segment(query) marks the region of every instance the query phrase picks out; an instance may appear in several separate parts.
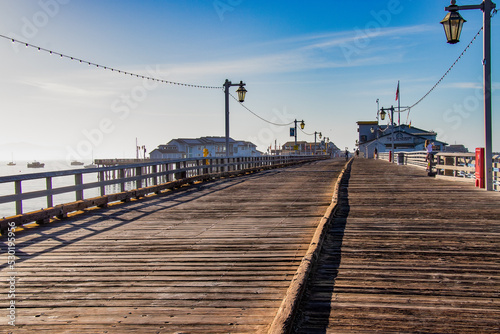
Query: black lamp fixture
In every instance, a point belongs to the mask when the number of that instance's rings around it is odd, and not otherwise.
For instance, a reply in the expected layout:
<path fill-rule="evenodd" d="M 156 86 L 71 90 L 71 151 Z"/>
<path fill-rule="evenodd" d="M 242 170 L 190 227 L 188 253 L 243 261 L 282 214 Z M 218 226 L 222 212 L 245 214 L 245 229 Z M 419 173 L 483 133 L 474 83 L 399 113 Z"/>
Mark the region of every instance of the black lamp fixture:
<path fill-rule="evenodd" d="M 382 109 L 381 113 L 380 111 L 380 116 L 381 120 L 385 120 L 385 117 L 387 113 L 386 114 L 385 110 Z"/>
<path fill-rule="evenodd" d="M 448 43 L 451 44 L 455 44 L 459 42 L 460 37 L 463 25 L 466 21 L 458 12 L 459 7 L 456 4 L 456 0 L 451 0 L 451 6 L 448 7 L 449 13 L 445 17 L 440 23 L 443 25 Z"/>
<path fill-rule="evenodd" d="M 238 99 L 240 103 L 244 102 L 247 91 L 244 86 L 245 85 L 241 80 L 239 86 L 239 87 L 236 92 L 237 92 L 238 96 Z"/>

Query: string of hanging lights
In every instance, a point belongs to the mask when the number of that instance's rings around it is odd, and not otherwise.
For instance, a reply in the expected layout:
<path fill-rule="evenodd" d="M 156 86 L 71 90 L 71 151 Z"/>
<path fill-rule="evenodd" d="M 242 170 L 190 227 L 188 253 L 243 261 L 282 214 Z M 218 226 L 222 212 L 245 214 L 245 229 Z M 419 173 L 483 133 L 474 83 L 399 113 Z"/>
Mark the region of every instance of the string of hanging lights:
<path fill-rule="evenodd" d="M 85 60 L 48 49 L 25 42 L 0 34 L 0 37 L 9 40 L 13 43 L 17 43 L 32 48 L 54 55 L 84 64 L 85 64 L 113 72 L 153 81 L 167 84 L 176 85 L 194 88 L 211 89 L 221 89 L 223 86 L 214 86 L 200 85 L 177 82 L 156 78 L 149 76 L 138 74 L 107 66 L 102 65 Z"/>
<path fill-rule="evenodd" d="M 465 54 L 473 43 L 475 42 L 477 38 L 481 33 L 483 29 L 483 27 L 481 27 L 481 28 L 471 41 L 465 48 L 459 56 L 444 74 L 428 92 L 420 98 L 417 102 L 405 109 L 401 110 L 401 112 L 409 111 L 410 110 L 424 100 L 431 92 L 437 88 L 437 87 L 445 78 L 451 71 L 455 66 L 461 59 Z"/>
<path fill-rule="evenodd" d="M 288 126 L 294 123 L 294 121 L 284 124 L 275 123 L 267 120 L 257 114 L 250 109 L 241 102 L 240 102 L 238 98 L 231 94 L 229 94 L 232 98 L 238 102 L 244 108 L 252 114 L 263 121 L 276 126 Z"/>

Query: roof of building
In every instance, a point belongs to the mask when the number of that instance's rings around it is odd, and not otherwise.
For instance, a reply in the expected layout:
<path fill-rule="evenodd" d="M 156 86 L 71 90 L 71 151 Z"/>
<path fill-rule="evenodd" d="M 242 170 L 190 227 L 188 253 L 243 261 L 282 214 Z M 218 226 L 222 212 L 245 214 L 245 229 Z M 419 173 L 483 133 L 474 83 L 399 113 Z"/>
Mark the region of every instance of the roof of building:
<path fill-rule="evenodd" d="M 455 145 L 450 145 L 447 147 L 445 149 L 446 152 L 459 153 L 467 153 L 469 152 L 468 147 L 467 149 L 464 145 L 458 144 L 453 144 Z"/>
<path fill-rule="evenodd" d="M 226 140 L 225 137 L 207 136 L 206 137 L 194 138 L 178 138 L 170 140 L 167 144 L 161 144 L 154 150 L 150 153 L 159 152 L 163 154 L 167 154 L 186 153 L 177 149 L 166 149 L 167 147 L 172 148 L 174 147 L 177 148 L 178 144 L 190 146 L 195 146 L 218 145 L 225 144 Z M 247 141 L 237 141 L 229 137 L 229 142 L 233 145 L 248 147 L 251 147 L 252 149 L 256 149 L 257 145 L 251 142 Z"/>
<path fill-rule="evenodd" d="M 290 141 L 285 143 L 281 146 L 286 146 L 295 145 L 295 141 Z M 307 142 L 305 141 L 297 141 L 297 145 L 307 144 Z"/>
<path fill-rule="evenodd" d="M 218 144 L 223 144 L 227 141 L 225 137 L 210 137 L 206 136 L 208 137 L 192 138 L 179 138 L 173 139 L 168 143 L 174 142 L 178 142 L 182 144 L 193 145 L 197 145 Z M 247 144 L 250 142 L 242 141 L 237 141 L 231 138 L 229 138 L 229 142 L 232 143 L 242 143 Z M 251 143 L 249 143 L 255 146 L 257 146 Z"/>
<path fill-rule="evenodd" d="M 399 130 L 401 131 L 394 131 L 395 134 L 399 133 L 403 133 L 411 136 L 420 138 L 420 139 L 424 140 L 429 139 L 425 137 L 428 136 L 436 136 L 437 134 L 433 132 L 421 133 L 416 133 L 408 132 L 403 129 Z M 389 137 L 393 134 L 390 132 L 383 134 L 377 138 L 374 138 L 370 140 L 360 143 L 361 145 L 365 145 L 372 142 L 379 140 L 385 137 Z M 433 142 L 437 142 L 444 145 L 448 145 L 447 143 L 436 139 L 432 139 Z"/>
<path fill-rule="evenodd" d="M 177 150 L 169 150 L 157 148 L 150 152 L 150 154 L 151 154 L 155 152 L 158 152 L 162 154 L 181 154 L 186 152 L 181 152 Z"/>

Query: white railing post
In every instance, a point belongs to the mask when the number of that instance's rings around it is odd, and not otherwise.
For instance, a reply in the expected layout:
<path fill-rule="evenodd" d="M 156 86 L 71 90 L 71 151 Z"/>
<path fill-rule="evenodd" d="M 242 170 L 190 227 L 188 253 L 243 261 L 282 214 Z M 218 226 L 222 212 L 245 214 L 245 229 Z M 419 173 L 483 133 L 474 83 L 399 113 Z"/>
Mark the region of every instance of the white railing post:
<path fill-rule="evenodd" d="M 47 207 L 53 207 L 53 203 L 52 186 L 52 177 L 47 177 L 46 180 L 46 190 L 48 191 L 47 198 Z"/>
<path fill-rule="evenodd" d="M 15 194 L 19 196 L 22 194 L 22 187 L 21 180 L 16 180 L 15 183 Z M 19 215 L 23 213 L 23 204 L 21 199 L 17 199 L 19 200 L 16 200 L 16 214 Z"/>
<path fill-rule="evenodd" d="M 79 201 L 84 199 L 84 194 L 83 189 L 79 189 L 79 185 L 80 187 L 83 183 L 83 178 L 81 173 L 77 174 L 75 174 L 75 186 L 77 186 L 75 192 L 76 201 Z"/>

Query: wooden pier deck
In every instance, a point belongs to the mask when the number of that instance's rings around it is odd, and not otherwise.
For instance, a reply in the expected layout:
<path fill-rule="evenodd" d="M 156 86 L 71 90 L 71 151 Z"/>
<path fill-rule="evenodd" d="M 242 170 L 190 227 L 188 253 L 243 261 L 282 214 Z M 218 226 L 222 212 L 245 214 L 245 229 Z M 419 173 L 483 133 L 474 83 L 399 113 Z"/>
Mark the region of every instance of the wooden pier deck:
<path fill-rule="evenodd" d="M 96 210 L 58 222 L 16 233 L 15 327 L 7 325 L 8 302 L 5 298 L 9 289 L 6 277 L 10 272 L 4 262 L 1 271 L 2 308 L 5 313 L 0 328 L 2 333 L 204 333 L 265 333 L 273 319 L 321 218 L 331 202 L 334 185 L 345 162 L 328 160 L 301 166 L 269 171 L 197 185 L 159 196 Z"/>
<path fill-rule="evenodd" d="M 472 185 L 427 177 L 423 170 L 414 167 L 393 165 L 383 161 L 355 159 L 349 176 L 342 188 L 342 206 L 331 226 L 296 319 L 294 333 L 500 333 L 500 194 L 476 189 Z"/>

